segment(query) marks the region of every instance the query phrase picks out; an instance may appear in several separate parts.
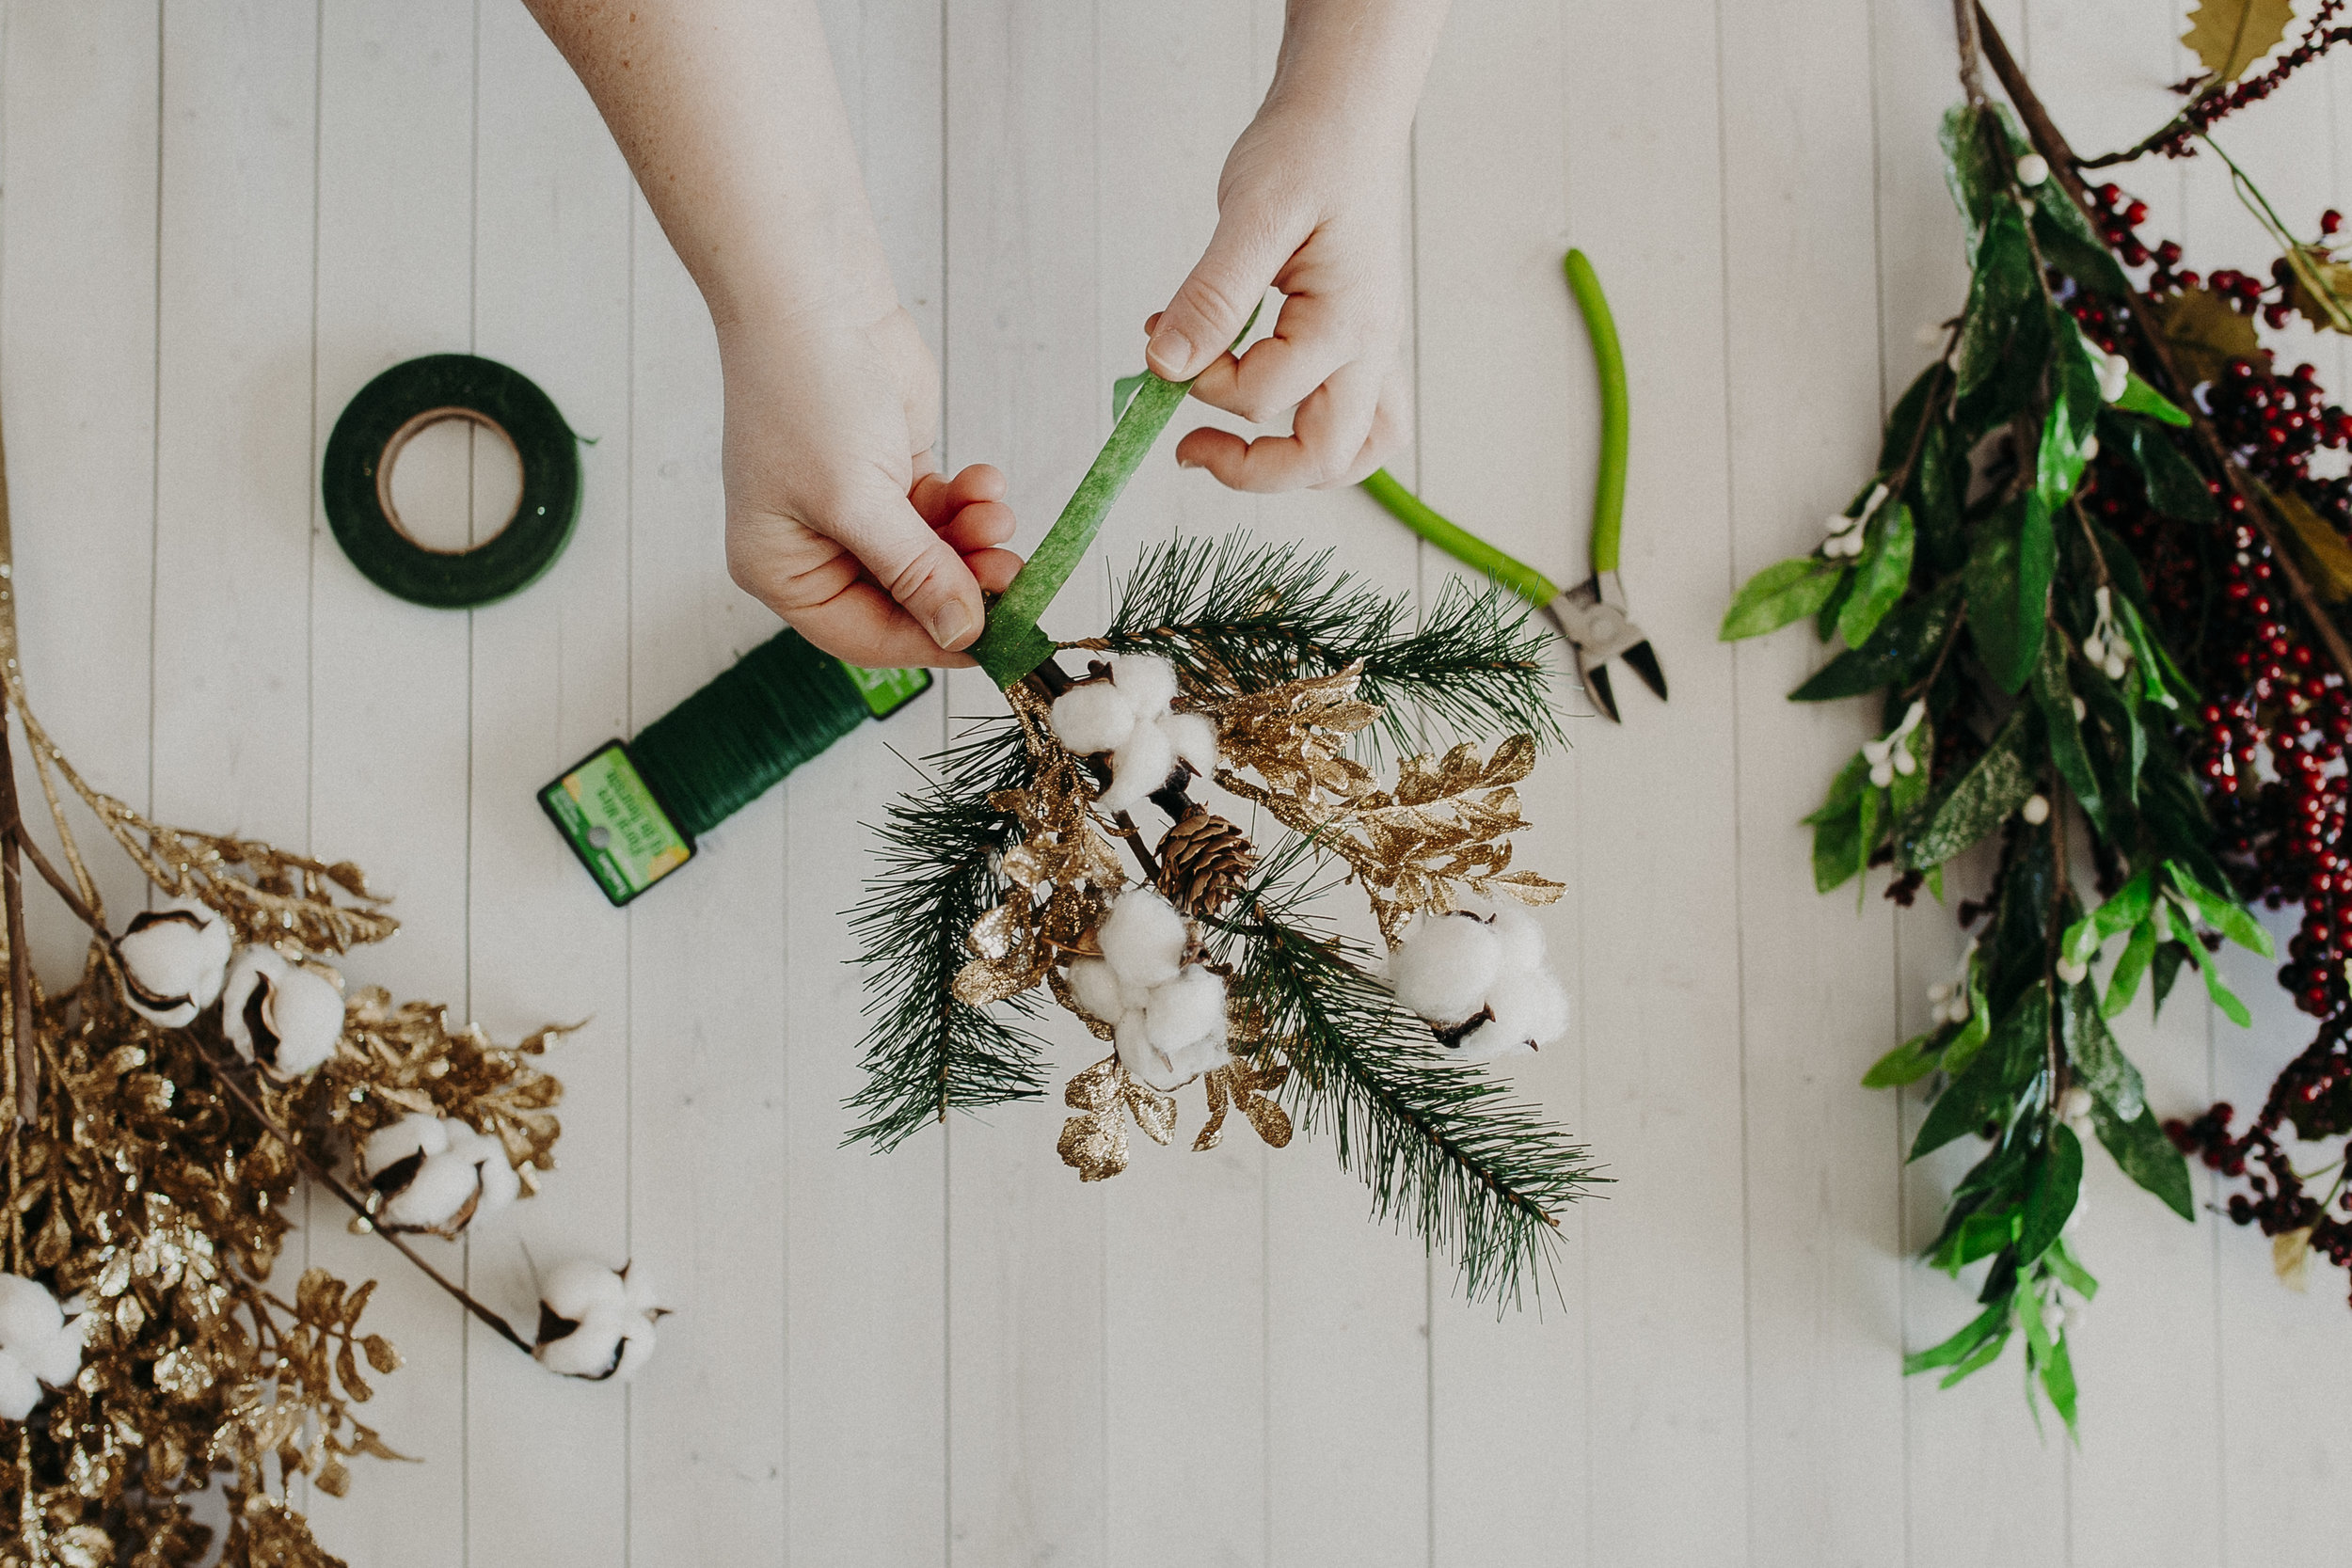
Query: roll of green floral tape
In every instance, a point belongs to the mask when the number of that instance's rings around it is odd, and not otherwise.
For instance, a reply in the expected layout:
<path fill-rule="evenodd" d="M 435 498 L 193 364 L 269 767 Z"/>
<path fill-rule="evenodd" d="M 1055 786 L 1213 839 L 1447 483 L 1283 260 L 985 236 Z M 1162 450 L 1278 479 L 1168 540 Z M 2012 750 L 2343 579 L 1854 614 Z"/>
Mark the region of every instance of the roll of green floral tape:
<path fill-rule="evenodd" d="M 533 382 L 507 366 L 471 355 L 438 354 L 405 361 L 374 377 L 345 407 L 329 436 L 322 467 L 323 505 L 339 544 L 357 567 L 381 589 L 411 602 L 434 608 L 473 608 L 507 597 L 535 581 L 560 557 L 573 531 L 580 501 L 580 471 L 576 437 L 550 399 Z M 405 530 L 392 500 L 389 476 L 403 446 L 425 427 L 458 419 L 485 427 L 508 442 L 518 462 L 523 482 L 516 511 L 503 528 L 477 546 L 456 551 L 428 547 Z"/>
<path fill-rule="evenodd" d="M 692 859 L 697 838 L 867 721 L 887 718 L 930 688 L 928 670 L 865 670 L 822 653 L 787 627 L 643 729 L 632 742 L 609 741 L 537 793 L 543 808 L 613 906 L 626 904 Z"/>

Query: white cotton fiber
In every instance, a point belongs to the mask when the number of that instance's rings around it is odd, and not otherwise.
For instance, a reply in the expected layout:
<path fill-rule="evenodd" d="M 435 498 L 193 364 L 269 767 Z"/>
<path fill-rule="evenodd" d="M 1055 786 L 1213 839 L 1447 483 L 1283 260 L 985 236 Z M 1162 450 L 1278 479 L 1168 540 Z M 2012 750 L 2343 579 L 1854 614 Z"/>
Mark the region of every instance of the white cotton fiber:
<path fill-rule="evenodd" d="M 627 1291 L 620 1273 L 592 1260 L 573 1259 L 551 1269 L 543 1281 L 541 1298 L 545 1306 L 560 1317 L 572 1321 L 583 1321 L 599 1310 L 615 1315 L 626 1309 Z"/>
<path fill-rule="evenodd" d="M 451 1124 L 449 1152 L 441 1158 L 458 1160 L 479 1167 L 481 1195 L 474 1217 L 478 1219 L 504 1209 L 520 1196 L 520 1179 L 508 1158 L 502 1143 L 495 1136 L 479 1132 L 459 1121 Z"/>
<path fill-rule="evenodd" d="M 40 1381 L 57 1388 L 67 1386 L 76 1379 L 84 1360 L 86 1335 L 91 1319 L 85 1313 L 63 1323 L 58 1329 L 26 1350 L 10 1349 Z"/>
<path fill-rule="evenodd" d="M 1120 984 L 1116 972 L 1106 960 L 1096 958 L 1082 958 L 1072 962 L 1068 972 L 1068 979 L 1073 994 L 1085 1011 L 1103 1022 L 1115 1024 L 1127 1009 Z"/>
<path fill-rule="evenodd" d="M 1052 726 L 1057 738 L 1073 753 L 1088 754 L 1112 750 L 1125 741 L 1136 725 L 1136 711 L 1130 700 L 1111 684 L 1099 682 L 1074 687 L 1054 701 L 1051 710 Z"/>
<path fill-rule="evenodd" d="M 248 1007 L 256 989 L 280 981 L 291 966 L 274 948 L 256 944 L 238 950 L 227 972 L 223 994 L 222 1031 L 231 1045 L 248 1060 L 255 1059 L 255 1043 L 247 1017 Z"/>
<path fill-rule="evenodd" d="M 1218 764 L 1216 725 L 1204 715 L 1196 713 L 1174 713 L 1161 720 L 1158 726 L 1169 740 L 1176 755 L 1204 776 L 1213 774 Z"/>
<path fill-rule="evenodd" d="M 1098 799 L 1103 811 L 1116 813 L 1132 808 L 1163 784 L 1175 765 L 1175 753 L 1168 736 L 1158 723 L 1139 722 L 1124 742 L 1112 752 L 1112 784 Z"/>
<path fill-rule="evenodd" d="M 0 1350 L 0 1418 L 20 1422 L 29 1416 L 41 1398 L 40 1386 L 33 1371 L 15 1356 Z"/>
<path fill-rule="evenodd" d="M 1457 1022 L 1481 1010 L 1486 991 L 1499 972 L 1501 945 L 1490 927 L 1471 915 L 1419 916 L 1389 958 L 1388 979 L 1400 1002 L 1425 1020 L 1442 1026 Z"/>
<path fill-rule="evenodd" d="M 1146 1012 L 1147 1035 L 1153 1047 L 1168 1055 L 1205 1038 L 1224 1039 L 1226 1029 L 1226 997 L 1224 978 L 1201 965 L 1188 966 L 1173 980 L 1152 990 Z"/>
<path fill-rule="evenodd" d="M 448 1225 L 480 1191 L 481 1178 L 476 1163 L 443 1152 L 427 1156 L 411 1180 L 396 1193 L 386 1197 L 379 1213 L 385 1225 L 397 1229 L 435 1229 Z"/>
<path fill-rule="evenodd" d="M 308 969 L 289 965 L 270 1004 L 270 1019 L 279 1038 L 275 1070 L 282 1077 L 296 1078 L 305 1076 L 332 1057 L 342 1035 L 345 1017 L 344 1000 L 333 982 Z"/>
<path fill-rule="evenodd" d="M 135 915 L 115 947 L 132 989 L 126 990 L 126 1000 L 141 1015 L 168 1027 L 182 1027 L 219 996 L 233 942 L 228 925 L 205 906 L 188 899 L 174 899 L 159 911 Z"/>
<path fill-rule="evenodd" d="M 26 1350 L 41 1343 L 58 1332 L 63 1321 L 61 1310 L 51 1292 L 35 1280 L 15 1275 L 0 1275 L 0 1347 L 21 1355 Z"/>
<path fill-rule="evenodd" d="M 1545 947 L 1542 928 L 1527 910 L 1502 904 L 1494 910 L 1490 927 L 1497 940 L 1499 950 L 1499 969 L 1503 974 L 1535 970 L 1542 964 Z"/>
<path fill-rule="evenodd" d="M 1143 1011 L 1126 1013 L 1117 1022 L 1115 1029 L 1115 1046 L 1121 1064 L 1132 1076 L 1152 1087 L 1165 1089 L 1175 1086 L 1168 1079 L 1169 1065 L 1164 1053 L 1155 1051 L 1151 1045 Z"/>
<path fill-rule="evenodd" d="M 429 1157 L 446 1151 L 448 1145 L 447 1128 L 439 1118 L 424 1113 L 412 1113 L 369 1135 L 361 1148 L 361 1164 L 366 1173 L 372 1177 L 412 1154 L 421 1152 Z"/>
<path fill-rule="evenodd" d="M 1467 1035 L 1452 1053 L 1464 1061 L 1486 1061 L 1531 1051 L 1558 1038 L 1567 1028 L 1569 1002 L 1558 981 L 1546 971 L 1534 970 L 1499 976 L 1487 993 L 1486 1006 L 1494 1017 Z"/>
<path fill-rule="evenodd" d="M 1139 885 L 1121 893 L 1098 930 L 1098 943 L 1119 978 L 1128 986 L 1157 986 L 1176 977 L 1189 937 L 1186 922 L 1158 892 Z"/>
<path fill-rule="evenodd" d="M 1146 654 L 1113 655 L 1110 661 L 1114 684 L 1132 705 L 1138 719 L 1147 721 L 1162 716 L 1179 692 L 1175 670 L 1168 660 Z"/>

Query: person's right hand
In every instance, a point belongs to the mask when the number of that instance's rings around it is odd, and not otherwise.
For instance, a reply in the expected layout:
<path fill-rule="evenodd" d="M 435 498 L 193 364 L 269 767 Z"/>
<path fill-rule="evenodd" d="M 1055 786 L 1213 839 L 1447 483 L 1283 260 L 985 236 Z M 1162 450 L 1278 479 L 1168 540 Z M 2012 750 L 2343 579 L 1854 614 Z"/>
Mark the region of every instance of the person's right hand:
<path fill-rule="evenodd" d="M 936 473 L 931 457 L 939 402 L 937 367 L 907 313 L 893 303 L 876 312 L 809 309 L 786 322 L 742 321 L 722 328 L 728 565 L 734 579 L 826 652 L 867 668 L 970 665 L 966 648 L 983 629 L 983 592 L 1002 593 L 1023 562 L 1002 546 L 1015 531 L 1001 473 L 977 465 L 950 478 Z"/>

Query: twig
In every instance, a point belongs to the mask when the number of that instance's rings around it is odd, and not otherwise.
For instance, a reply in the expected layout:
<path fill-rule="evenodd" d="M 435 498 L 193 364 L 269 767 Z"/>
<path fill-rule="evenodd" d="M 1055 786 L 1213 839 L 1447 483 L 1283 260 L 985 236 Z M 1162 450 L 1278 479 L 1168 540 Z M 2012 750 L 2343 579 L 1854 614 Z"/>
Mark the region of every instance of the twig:
<path fill-rule="evenodd" d="M 2287 549 L 2273 502 L 2266 489 L 2242 468 L 2213 424 L 2185 394 L 2186 384 L 2165 340 L 2153 326 L 2149 297 L 2135 290 L 2129 321 L 2141 348 L 2165 374 L 2206 453 L 2245 505 L 2246 515 L 2269 547 L 2275 567 L 2341 674 L 2352 682 L 2352 648 Z M 2030 138 L 2064 191 L 2097 227 L 2094 207 L 2080 173 L 2080 163 L 2010 52 L 1995 24 L 1979 3 L 1976 7 L 1983 52 L 2024 122 Z"/>
<path fill-rule="evenodd" d="M 5 706 L 0 706 L 0 815 L 11 827 L 0 839 L 0 884 L 4 884 L 6 936 L 8 950 L 9 1035 L 15 1060 L 15 1120 L 11 1132 L 32 1124 L 39 1113 L 39 1059 L 32 1017 L 31 978 L 19 852 L 21 817 Z"/>
<path fill-rule="evenodd" d="M 417 1268 L 509 1343 L 530 1355 L 535 1349 L 511 1324 L 437 1270 L 398 1234 L 385 1229 L 369 1212 L 366 1202 L 355 1195 L 273 1117 L 239 1080 L 228 1064 L 219 1060 L 203 1041 L 190 1034 L 190 1041 L 226 1092 L 288 1149 L 306 1173 L 367 1222 L 368 1228 L 393 1246 Z"/>
<path fill-rule="evenodd" d="M 1960 63 L 1960 79 L 1970 103 L 1980 108 L 1986 100 L 1981 72 L 1984 53 L 1979 20 L 1981 11 L 1975 0 L 1954 0 L 1954 8 Z"/>

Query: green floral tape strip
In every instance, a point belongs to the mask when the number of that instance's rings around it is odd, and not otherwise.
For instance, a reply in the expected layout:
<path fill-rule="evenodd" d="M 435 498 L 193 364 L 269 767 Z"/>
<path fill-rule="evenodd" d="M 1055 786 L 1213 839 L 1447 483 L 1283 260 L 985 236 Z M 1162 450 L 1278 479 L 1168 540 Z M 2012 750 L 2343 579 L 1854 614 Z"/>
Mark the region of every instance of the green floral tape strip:
<path fill-rule="evenodd" d="M 1188 392 L 1192 382 L 1171 383 L 1147 371 L 1118 419 L 1113 431 L 1063 511 L 1008 590 L 992 604 L 982 636 L 969 651 L 1001 689 L 1010 689 L 1052 657 L 1057 645 L 1038 628 L 1038 622 L 1093 541 L 1120 493 Z M 1254 309 L 1232 345 L 1237 347 L 1252 328 L 1259 313 Z"/>

